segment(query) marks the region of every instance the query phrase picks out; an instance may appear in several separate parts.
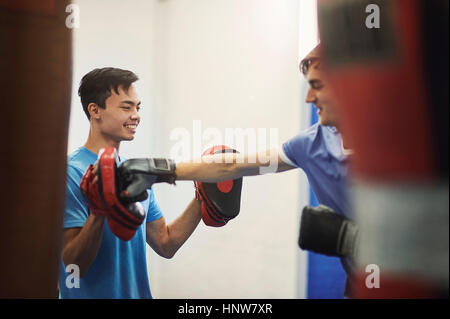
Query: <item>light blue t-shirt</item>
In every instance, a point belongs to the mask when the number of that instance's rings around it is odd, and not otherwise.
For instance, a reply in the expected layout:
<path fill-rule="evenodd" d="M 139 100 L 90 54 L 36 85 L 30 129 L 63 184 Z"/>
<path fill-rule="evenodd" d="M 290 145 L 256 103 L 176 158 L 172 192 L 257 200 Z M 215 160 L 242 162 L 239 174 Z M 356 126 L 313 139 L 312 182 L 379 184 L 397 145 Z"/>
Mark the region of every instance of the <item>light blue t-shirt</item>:
<path fill-rule="evenodd" d="M 282 147 L 283 153 L 280 154 L 281 158 L 290 164 L 300 168 L 305 172 L 312 188 L 320 204 L 324 204 L 345 217 L 352 219 L 352 212 L 349 200 L 349 186 L 347 177 L 348 171 L 348 156 L 343 154 L 342 145 L 342 140 L 340 135 L 336 128 L 328 126 L 323 126 L 317 123 L 284 143 Z"/>
<path fill-rule="evenodd" d="M 60 298 L 100 298 L 104 299 L 117 298 L 123 299 L 136 298 L 152 298 L 147 271 L 146 254 L 146 223 L 154 221 L 163 216 L 152 189 L 148 193 L 148 199 L 141 202 L 147 214 L 146 222 L 141 225 L 132 239 L 128 241 L 123 241 L 114 235 L 111 231 L 106 220 L 105 220 L 100 248 L 96 257 L 85 276 L 79 279 L 79 287 L 68 288 L 66 281 L 67 276 L 71 275 L 72 271 L 66 272 L 66 266 L 61 260 L 61 268 L 59 278 Z M 66 198 L 63 228 L 83 227 L 89 215 L 89 211 L 79 187 L 82 178 L 89 164 L 94 164 L 98 156 L 84 147 L 81 147 L 68 156 L 68 165 Z M 74 280 L 69 286 L 73 286 Z"/>

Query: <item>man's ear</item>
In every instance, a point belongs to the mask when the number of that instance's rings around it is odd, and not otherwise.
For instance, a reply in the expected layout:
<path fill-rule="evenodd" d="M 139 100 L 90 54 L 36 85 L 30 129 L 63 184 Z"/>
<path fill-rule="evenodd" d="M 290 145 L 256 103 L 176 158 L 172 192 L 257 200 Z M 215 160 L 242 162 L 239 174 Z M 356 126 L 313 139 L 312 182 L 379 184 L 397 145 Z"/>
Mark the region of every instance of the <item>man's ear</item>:
<path fill-rule="evenodd" d="M 100 117 L 100 112 L 99 107 L 96 103 L 90 102 L 92 103 L 89 103 L 87 108 L 91 118 L 95 119 L 99 119 Z"/>

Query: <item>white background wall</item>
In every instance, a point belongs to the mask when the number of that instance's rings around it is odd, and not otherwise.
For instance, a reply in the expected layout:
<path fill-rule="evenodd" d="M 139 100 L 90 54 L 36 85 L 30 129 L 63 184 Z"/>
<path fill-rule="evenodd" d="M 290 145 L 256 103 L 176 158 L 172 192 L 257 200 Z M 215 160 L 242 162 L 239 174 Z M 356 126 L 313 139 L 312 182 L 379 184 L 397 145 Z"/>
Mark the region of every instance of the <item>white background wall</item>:
<path fill-rule="evenodd" d="M 200 120 L 203 132 L 208 128 L 217 128 L 225 135 L 225 128 L 260 128 L 277 128 L 279 144 L 298 133 L 307 123 L 308 110 L 302 103 L 306 85 L 298 71 L 299 51 L 303 54 L 312 48 L 315 38 L 305 37 L 315 30 L 314 22 L 299 21 L 316 1 L 295 0 L 77 0 L 80 10 L 80 28 L 74 30 L 74 54 L 73 91 L 69 138 L 69 153 L 85 142 L 89 128 L 77 94 L 78 85 L 82 75 L 97 67 L 112 66 L 133 70 L 141 79 L 136 84 L 143 105 L 142 120 L 134 141 L 122 144 L 120 152 L 126 157 L 157 156 L 170 156 L 171 150 L 177 141 L 169 138 L 176 128 L 185 128 L 193 135 L 193 120 Z M 191 237 L 172 260 L 165 260 L 148 248 L 148 265 L 152 292 L 155 298 L 300 298 L 305 296 L 305 258 L 297 246 L 300 209 L 307 203 L 308 194 L 304 175 L 299 169 L 288 172 L 244 179 L 241 209 L 240 215 L 223 228 L 210 228 L 201 223 Z M 184 209 L 195 193 L 191 182 L 180 182 L 175 186 L 160 184 L 154 186 L 156 197 L 168 222 L 173 221 Z M 209 141 L 205 139 L 200 141 L 202 151 Z M 192 152 L 190 156 L 196 157 L 201 154 Z"/>

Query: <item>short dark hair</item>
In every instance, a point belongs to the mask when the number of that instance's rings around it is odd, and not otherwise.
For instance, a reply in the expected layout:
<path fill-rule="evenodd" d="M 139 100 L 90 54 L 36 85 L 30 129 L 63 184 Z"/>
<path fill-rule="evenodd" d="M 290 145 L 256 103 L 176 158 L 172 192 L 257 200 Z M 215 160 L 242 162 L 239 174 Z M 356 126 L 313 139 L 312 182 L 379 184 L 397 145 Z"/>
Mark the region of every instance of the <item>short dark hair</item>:
<path fill-rule="evenodd" d="M 78 91 L 85 114 L 90 119 L 88 108 L 89 103 L 96 103 L 99 107 L 106 108 L 105 101 L 110 95 L 113 89 L 119 95 L 118 89 L 121 85 L 126 92 L 132 83 L 138 80 L 138 76 L 134 73 L 130 71 L 117 68 L 107 67 L 105 68 L 97 68 L 89 72 L 82 79 Z"/>
<path fill-rule="evenodd" d="M 322 51 L 321 53 L 322 48 L 320 42 L 305 58 L 301 60 L 299 67 L 301 72 L 306 76 L 311 65 L 316 62 L 322 60 Z"/>

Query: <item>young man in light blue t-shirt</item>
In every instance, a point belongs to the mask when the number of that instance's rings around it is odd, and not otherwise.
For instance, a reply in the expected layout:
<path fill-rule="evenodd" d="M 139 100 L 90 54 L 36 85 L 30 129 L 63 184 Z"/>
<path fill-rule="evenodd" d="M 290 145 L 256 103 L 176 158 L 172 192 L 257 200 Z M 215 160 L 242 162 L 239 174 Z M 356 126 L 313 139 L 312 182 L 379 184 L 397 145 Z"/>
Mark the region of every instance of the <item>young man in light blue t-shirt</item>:
<path fill-rule="evenodd" d="M 133 83 L 139 79 L 133 72 L 114 68 L 94 69 L 83 77 L 78 91 L 84 111 L 90 122 L 90 132 L 85 144 L 68 156 L 68 164 L 66 202 L 63 226 L 63 247 L 59 285 L 61 298 L 152 298 L 147 272 L 146 243 L 150 245 L 158 254 L 166 258 L 171 258 L 195 230 L 201 218 L 201 202 L 194 198 L 183 212 L 175 221 L 168 225 L 159 207 L 152 190 L 148 190 L 148 197 L 142 204 L 146 212 L 146 220 L 137 230 L 131 240 L 124 241 L 115 236 L 111 231 L 104 215 L 96 213 L 89 208 L 80 190 L 80 182 L 89 165 L 96 162 L 98 153 L 101 148 L 114 147 L 119 151 L 121 141 L 132 141 L 141 119 L 139 112 L 141 103 Z M 79 273 L 80 278 L 73 277 Z M 126 159 L 120 156 L 121 161 Z"/>

